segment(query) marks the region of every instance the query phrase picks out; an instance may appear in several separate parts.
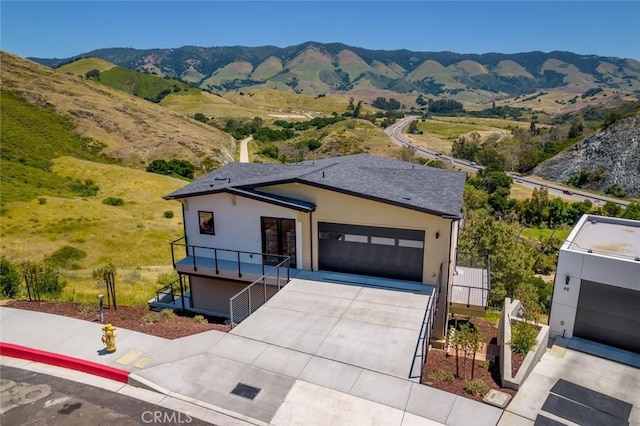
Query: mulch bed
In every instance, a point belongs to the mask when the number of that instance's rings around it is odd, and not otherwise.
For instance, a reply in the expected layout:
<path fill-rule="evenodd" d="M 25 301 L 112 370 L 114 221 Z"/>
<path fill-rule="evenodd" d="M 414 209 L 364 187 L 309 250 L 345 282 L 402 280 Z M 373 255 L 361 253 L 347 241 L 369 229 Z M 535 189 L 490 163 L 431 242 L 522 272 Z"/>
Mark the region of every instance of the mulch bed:
<path fill-rule="evenodd" d="M 109 323 L 118 328 L 123 328 L 169 339 L 174 339 L 212 330 L 229 331 L 229 326 L 219 323 L 222 319 L 215 317 L 205 317 L 211 322 L 205 323 L 197 323 L 193 321 L 191 313 L 176 312 L 177 315 L 166 315 L 160 312 L 155 312 L 147 308 L 143 308 L 124 306 L 120 306 L 116 309 L 104 309 L 104 324 Z M 23 300 L 9 300 L 4 305 L 12 308 L 23 309 L 59 315 L 99 323 L 99 314 L 95 307 L 79 303 L 46 301 L 40 302 L 31 302 Z"/>
<path fill-rule="evenodd" d="M 512 373 L 512 377 L 515 377 L 517 373 L 525 358 L 525 355 L 524 355 L 520 353 L 513 352 L 511 353 Z"/>
<path fill-rule="evenodd" d="M 426 365 L 423 374 L 423 382 L 428 385 L 441 390 L 472 399 L 482 401 L 483 396 L 475 396 L 469 393 L 465 389 L 465 381 L 471 380 L 471 372 L 472 358 L 466 359 L 466 371 L 463 371 L 464 358 L 460 355 L 459 360 L 459 371 L 460 377 L 455 377 L 456 371 L 456 357 L 447 354 L 445 350 L 434 349 L 430 349 L 428 355 Z M 517 391 L 510 389 L 500 387 L 501 381 L 498 364 L 493 362 L 489 363 L 477 360 L 475 360 L 474 379 L 479 379 L 485 382 L 489 387 L 511 395 L 515 395 Z M 492 323 L 478 319 L 472 319 L 471 322 L 476 328 L 480 334 L 480 341 L 485 344 L 487 348 L 496 344 L 497 338 L 497 326 Z M 432 373 L 438 372 L 443 371 L 449 372 L 454 376 L 452 381 L 443 380 L 431 381 L 427 377 Z M 466 322 L 465 320 L 459 320 L 460 324 Z"/>

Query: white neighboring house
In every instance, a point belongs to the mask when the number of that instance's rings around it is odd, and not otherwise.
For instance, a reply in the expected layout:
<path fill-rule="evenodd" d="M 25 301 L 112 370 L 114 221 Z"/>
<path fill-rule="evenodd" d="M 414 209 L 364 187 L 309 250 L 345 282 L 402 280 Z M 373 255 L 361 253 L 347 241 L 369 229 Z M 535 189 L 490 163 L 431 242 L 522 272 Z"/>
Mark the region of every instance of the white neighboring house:
<path fill-rule="evenodd" d="M 550 318 L 550 336 L 578 337 L 626 350 L 640 353 L 640 221 L 629 220 L 591 215 L 583 215 L 560 249 L 555 280 Z"/>
<path fill-rule="evenodd" d="M 479 309 L 486 309 L 489 287 L 487 270 L 478 274 L 478 282 L 473 282 L 474 271 L 470 269 L 457 290 L 453 292 L 458 228 L 462 215 L 462 200 L 466 174 L 362 154 L 292 164 L 230 163 L 170 194 L 165 199 L 181 201 L 185 236 L 171 243 L 174 268 L 180 274 L 180 294 L 187 297 L 186 310 L 229 317 L 229 299 L 278 264 L 280 276 L 294 276 L 301 271 L 322 271 L 386 279 L 385 286 L 430 285 L 439 293 L 433 338 L 443 339 L 449 307 L 455 310 L 457 297 L 465 301 L 464 308 L 480 303 Z"/>

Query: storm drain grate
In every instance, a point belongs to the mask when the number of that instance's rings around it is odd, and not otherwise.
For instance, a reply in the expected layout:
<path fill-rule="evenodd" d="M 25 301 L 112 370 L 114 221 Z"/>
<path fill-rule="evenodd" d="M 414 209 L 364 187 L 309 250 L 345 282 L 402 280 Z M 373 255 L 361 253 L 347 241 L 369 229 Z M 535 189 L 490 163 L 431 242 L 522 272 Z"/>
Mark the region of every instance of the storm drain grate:
<path fill-rule="evenodd" d="M 257 396 L 261 389 L 241 383 L 238 383 L 235 388 L 230 393 L 252 400 Z"/>

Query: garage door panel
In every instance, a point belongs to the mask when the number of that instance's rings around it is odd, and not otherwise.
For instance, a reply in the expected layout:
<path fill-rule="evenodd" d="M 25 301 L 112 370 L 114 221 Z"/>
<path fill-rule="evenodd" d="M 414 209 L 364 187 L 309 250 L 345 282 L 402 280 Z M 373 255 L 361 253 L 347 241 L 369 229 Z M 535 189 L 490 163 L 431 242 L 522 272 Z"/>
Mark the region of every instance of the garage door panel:
<path fill-rule="evenodd" d="M 355 274 L 377 276 L 414 281 L 422 281 L 422 275 L 424 252 L 424 231 L 329 223 L 318 223 L 319 233 L 319 269 L 325 270 Z M 407 240 L 413 244 L 406 244 Z"/>
<path fill-rule="evenodd" d="M 640 292 L 628 289 L 607 285 L 586 280 L 582 280 L 580 290 L 574 332 L 575 336 L 595 341 L 601 343 L 640 353 Z"/>
<path fill-rule="evenodd" d="M 638 303 L 640 300 L 640 296 L 639 292 L 623 288 L 591 282 L 584 279 L 581 284 L 579 303 L 581 307 L 592 310 L 614 313 L 618 312 L 621 317 L 632 312 L 638 311 Z M 586 296 L 583 296 L 585 289 L 586 285 Z"/>

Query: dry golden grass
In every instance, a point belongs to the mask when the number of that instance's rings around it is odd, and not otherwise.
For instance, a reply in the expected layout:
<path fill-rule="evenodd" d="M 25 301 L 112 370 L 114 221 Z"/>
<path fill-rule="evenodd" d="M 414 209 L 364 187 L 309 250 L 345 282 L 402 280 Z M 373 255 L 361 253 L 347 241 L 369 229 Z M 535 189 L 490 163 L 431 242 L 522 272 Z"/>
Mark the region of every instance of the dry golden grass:
<path fill-rule="evenodd" d="M 160 266 L 171 265 L 169 242 L 182 234 L 182 215 L 179 203 L 162 200 L 162 196 L 186 184 L 187 182 L 166 176 L 157 175 L 114 165 L 99 164 L 67 157 L 54 160 L 54 172 L 82 180 L 91 179 L 101 188 L 96 197 L 68 198 L 46 197 L 46 205 L 36 201 L 8 203 L 0 227 L 2 253 L 12 261 L 40 260 L 63 246 L 70 245 L 86 252 L 87 256 L 78 263 L 83 267 L 94 268 L 111 261 L 118 267 Z M 119 207 L 102 204 L 102 200 L 110 196 L 122 198 L 126 203 Z M 173 219 L 166 219 L 163 214 L 166 210 L 174 213 Z"/>
<path fill-rule="evenodd" d="M 322 115 L 334 112 L 342 113 L 346 110 L 349 100 L 349 96 L 328 95 L 323 97 L 319 97 L 298 94 L 291 92 L 262 88 L 248 88 L 242 91 L 243 95 L 238 92 L 227 93 L 224 97 L 233 103 L 248 109 L 264 111 L 264 114 L 285 114 L 296 113 L 302 115 L 310 114 L 315 115 Z M 373 111 L 373 109 L 365 105 L 363 112 Z"/>
<path fill-rule="evenodd" d="M 533 189 L 514 183 L 511 188 L 510 193 L 510 198 L 518 200 L 524 200 L 532 197 Z"/>
<path fill-rule="evenodd" d="M 63 65 L 57 69 L 62 72 L 69 73 L 80 76 L 84 76 L 88 71 L 95 69 L 99 70 L 100 72 L 104 72 L 117 66 L 112 63 L 102 59 L 96 58 L 85 58 Z"/>
<path fill-rule="evenodd" d="M 76 125 L 79 134 L 93 138 L 108 145 L 104 153 L 122 160 L 124 164 L 139 167 L 157 158 L 169 159 L 177 157 L 197 163 L 206 157 L 225 162 L 232 160 L 235 146 L 229 135 L 166 108 L 70 74 L 49 68 L 4 52 L 0 52 L 2 87 L 19 95 L 33 103 L 41 105 L 48 104 L 58 113 L 70 116 Z"/>
<path fill-rule="evenodd" d="M 119 305 L 128 306 L 146 306 L 147 301 L 155 296 L 155 291 L 162 287 L 157 282 L 159 275 L 172 274 L 172 264 L 167 265 L 138 267 L 118 267 L 116 274 L 116 300 Z M 106 288 L 95 280 L 92 275 L 92 269 L 80 269 L 82 270 L 65 271 L 63 275 L 67 282 L 61 299 L 72 302 L 97 303 L 97 294 L 106 294 Z"/>

